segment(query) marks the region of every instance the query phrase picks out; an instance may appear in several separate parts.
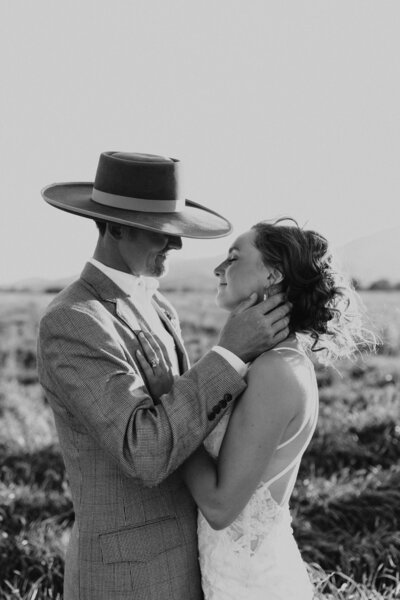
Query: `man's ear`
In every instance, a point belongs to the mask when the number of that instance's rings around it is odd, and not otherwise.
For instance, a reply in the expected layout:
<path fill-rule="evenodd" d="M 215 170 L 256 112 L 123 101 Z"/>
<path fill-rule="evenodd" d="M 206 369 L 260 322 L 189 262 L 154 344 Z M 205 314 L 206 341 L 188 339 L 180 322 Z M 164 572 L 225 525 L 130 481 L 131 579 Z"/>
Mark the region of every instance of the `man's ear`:
<path fill-rule="evenodd" d="M 108 225 L 108 229 L 111 236 L 112 237 L 116 240 L 120 240 L 122 237 L 122 226 L 118 224 L 110 223 Z"/>

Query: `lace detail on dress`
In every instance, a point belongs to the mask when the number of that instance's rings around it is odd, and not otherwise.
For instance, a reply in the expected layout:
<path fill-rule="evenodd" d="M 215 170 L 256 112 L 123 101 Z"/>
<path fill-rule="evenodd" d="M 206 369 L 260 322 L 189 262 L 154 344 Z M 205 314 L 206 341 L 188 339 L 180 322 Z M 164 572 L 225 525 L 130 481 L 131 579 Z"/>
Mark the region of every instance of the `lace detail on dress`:
<path fill-rule="evenodd" d="M 250 499 L 247 505 L 230 526 L 221 531 L 216 531 L 211 528 L 200 512 L 199 519 L 203 521 L 202 526 L 207 530 L 207 535 L 210 539 L 214 534 L 219 538 L 225 535 L 229 538 L 229 543 L 231 548 L 236 554 L 240 554 L 244 553 L 250 556 L 254 554 L 267 536 L 283 509 L 272 497 L 268 485 L 264 483 L 260 483 Z M 225 431 L 229 421 L 231 410 L 223 416 L 218 424 L 205 440 L 204 444 L 208 452 L 215 458 L 218 456 Z"/>
<path fill-rule="evenodd" d="M 228 529 L 228 534 L 233 544 L 232 548 L 235 553 L 245 553 L 249 556 L 253 556 L 259 549 L 269 534 L 283 510 L 275 501 L 272 497 L 269 488 L 264 484 L 256 490 L 245 508 L 235 520 Z"/>
<path fill-rule="evenodd" d="M 272 497 L 269 487 L 269 482 L 261 482 L 245 507 L 232 524 L 221 530 L 213 530 L 199 510 L 198 517 L 198 531 L 199 557 L 202 576 L 202 584 L 205 600 L 313 600 L 313 591 L 301 556 L 292 534 L 291 519 L 288 504 L 280 505 Z M 230 412 L 222 417 L 220 421 L 204 442 L 205 447 L 215 459 L 218 455 L 230 416 Z"/>
<path fill-rule="evenodd" d="M 217 531 L 211 528 L 200 512 L 199 515 L 199 525 L 202 530 L 199 534 L 205 544 L 209 547 L 216 542 L 219 545 L 226 545 L 229 552 L 234 552 L 238 559 L 252 557 L 257 553 L 275 525 L 287 515 L 287 509 L 278 505 L 272 497 L 267 485 L 265 484 L 259 486 L 244 509 L 238 516 L 232 524 L 223 530 Z"/>

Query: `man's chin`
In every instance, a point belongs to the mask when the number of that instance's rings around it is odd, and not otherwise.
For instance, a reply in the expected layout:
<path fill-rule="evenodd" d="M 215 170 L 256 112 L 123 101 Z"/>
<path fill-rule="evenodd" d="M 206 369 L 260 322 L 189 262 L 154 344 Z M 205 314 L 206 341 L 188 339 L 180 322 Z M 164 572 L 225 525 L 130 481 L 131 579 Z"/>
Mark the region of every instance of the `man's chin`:
<path fill-rule="evenodd" d="M 162 278 L 163 277 L 168 273 L 168 269 L 167 268 L 163 268 L 162 270 L 157 271 L 157 272 L 154 276 L 158 278 Z"/>
<path fill-rule="evenodd" d="M 155 265 L 150 276 L 160 278 L 164 276 L 168 273 L 168 265 L 164 263 L 164 264 Z"/>
<path fill-rule="evenodd" d="M 167 274 L 168 270 L 168 257 L 167 255 L 163 255 L 159 254 L 156 258 L 153 263 L 152 268 L 152 276 L 155 277 L 162 277 Z"/>

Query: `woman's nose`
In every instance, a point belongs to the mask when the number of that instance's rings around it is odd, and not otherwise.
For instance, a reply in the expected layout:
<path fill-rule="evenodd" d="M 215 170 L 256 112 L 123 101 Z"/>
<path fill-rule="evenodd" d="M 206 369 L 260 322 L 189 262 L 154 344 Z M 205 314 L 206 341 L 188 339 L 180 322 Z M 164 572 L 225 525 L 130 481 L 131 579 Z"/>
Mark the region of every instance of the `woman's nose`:
<path fill-rule="evenodd" d="M 218 265 L 214 270 L 214 275 L 218 277 L 222 275 L 224 273 L 225 269 L 225 261 L 224 261 Z"/>

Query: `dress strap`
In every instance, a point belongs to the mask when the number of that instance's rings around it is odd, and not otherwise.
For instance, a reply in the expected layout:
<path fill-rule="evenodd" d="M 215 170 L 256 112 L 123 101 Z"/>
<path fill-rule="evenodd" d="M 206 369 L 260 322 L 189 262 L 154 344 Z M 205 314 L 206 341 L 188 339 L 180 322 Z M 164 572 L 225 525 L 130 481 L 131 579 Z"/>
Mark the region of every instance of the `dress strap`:
<path fill-rule="evenodd" d="M 299 456 L 297 454 L 292 460 L 286 467 L 271 478 L 262 483 L 264 484 L 268 484 L 268 486 L 269 486 L 276 481 L 282 477 L 292 469 L 296 464 L 299 460 Z"/>
<path fill-rule="evenodd" d="M 276 449 L 278 450 L 286 446 L 292 442 L 293 440 L 297 438 L 306 427 L 308 423 L 306 420 L 302 425 L 296 432 L 296 433 L 292 435 L 289 439 L 286 440 L 282 443 L 278 445 Z"/>
<path fill-rule="evenodd" d="M 290 443 L 300 435 L 307 425 L 307 421 L 305 421 L 298 431 L 295 434 L 285 441 L 277 446 L 277 450 L 284 447 Z M 303 356 L 307 359 L 309 360 L 309 359 L 306 354 L 302 351 L 296 348 L 290 347 L 281 346 L 271 349 L 279 353 L 279 350 L 290 350 Z"/>
<path fill-rule="evenodd" d="M 316 409 L 313 423 L 309 433 L 306 439 L 299 450 L 294 458 L 287 464 L 285 468 L 280 471 L 274 476 L 263 483 L 269 486 L 276 481 L 288 473 L 294 466 L 300 462 L 302 455 L 310 442 L 314 432 L 318 415 L 318 405 Z M 297 436 L 299 432 L 297 432 L 294 437 L 298 437 Z M 302 426 L 301 430 L 305 429 Z"/>

